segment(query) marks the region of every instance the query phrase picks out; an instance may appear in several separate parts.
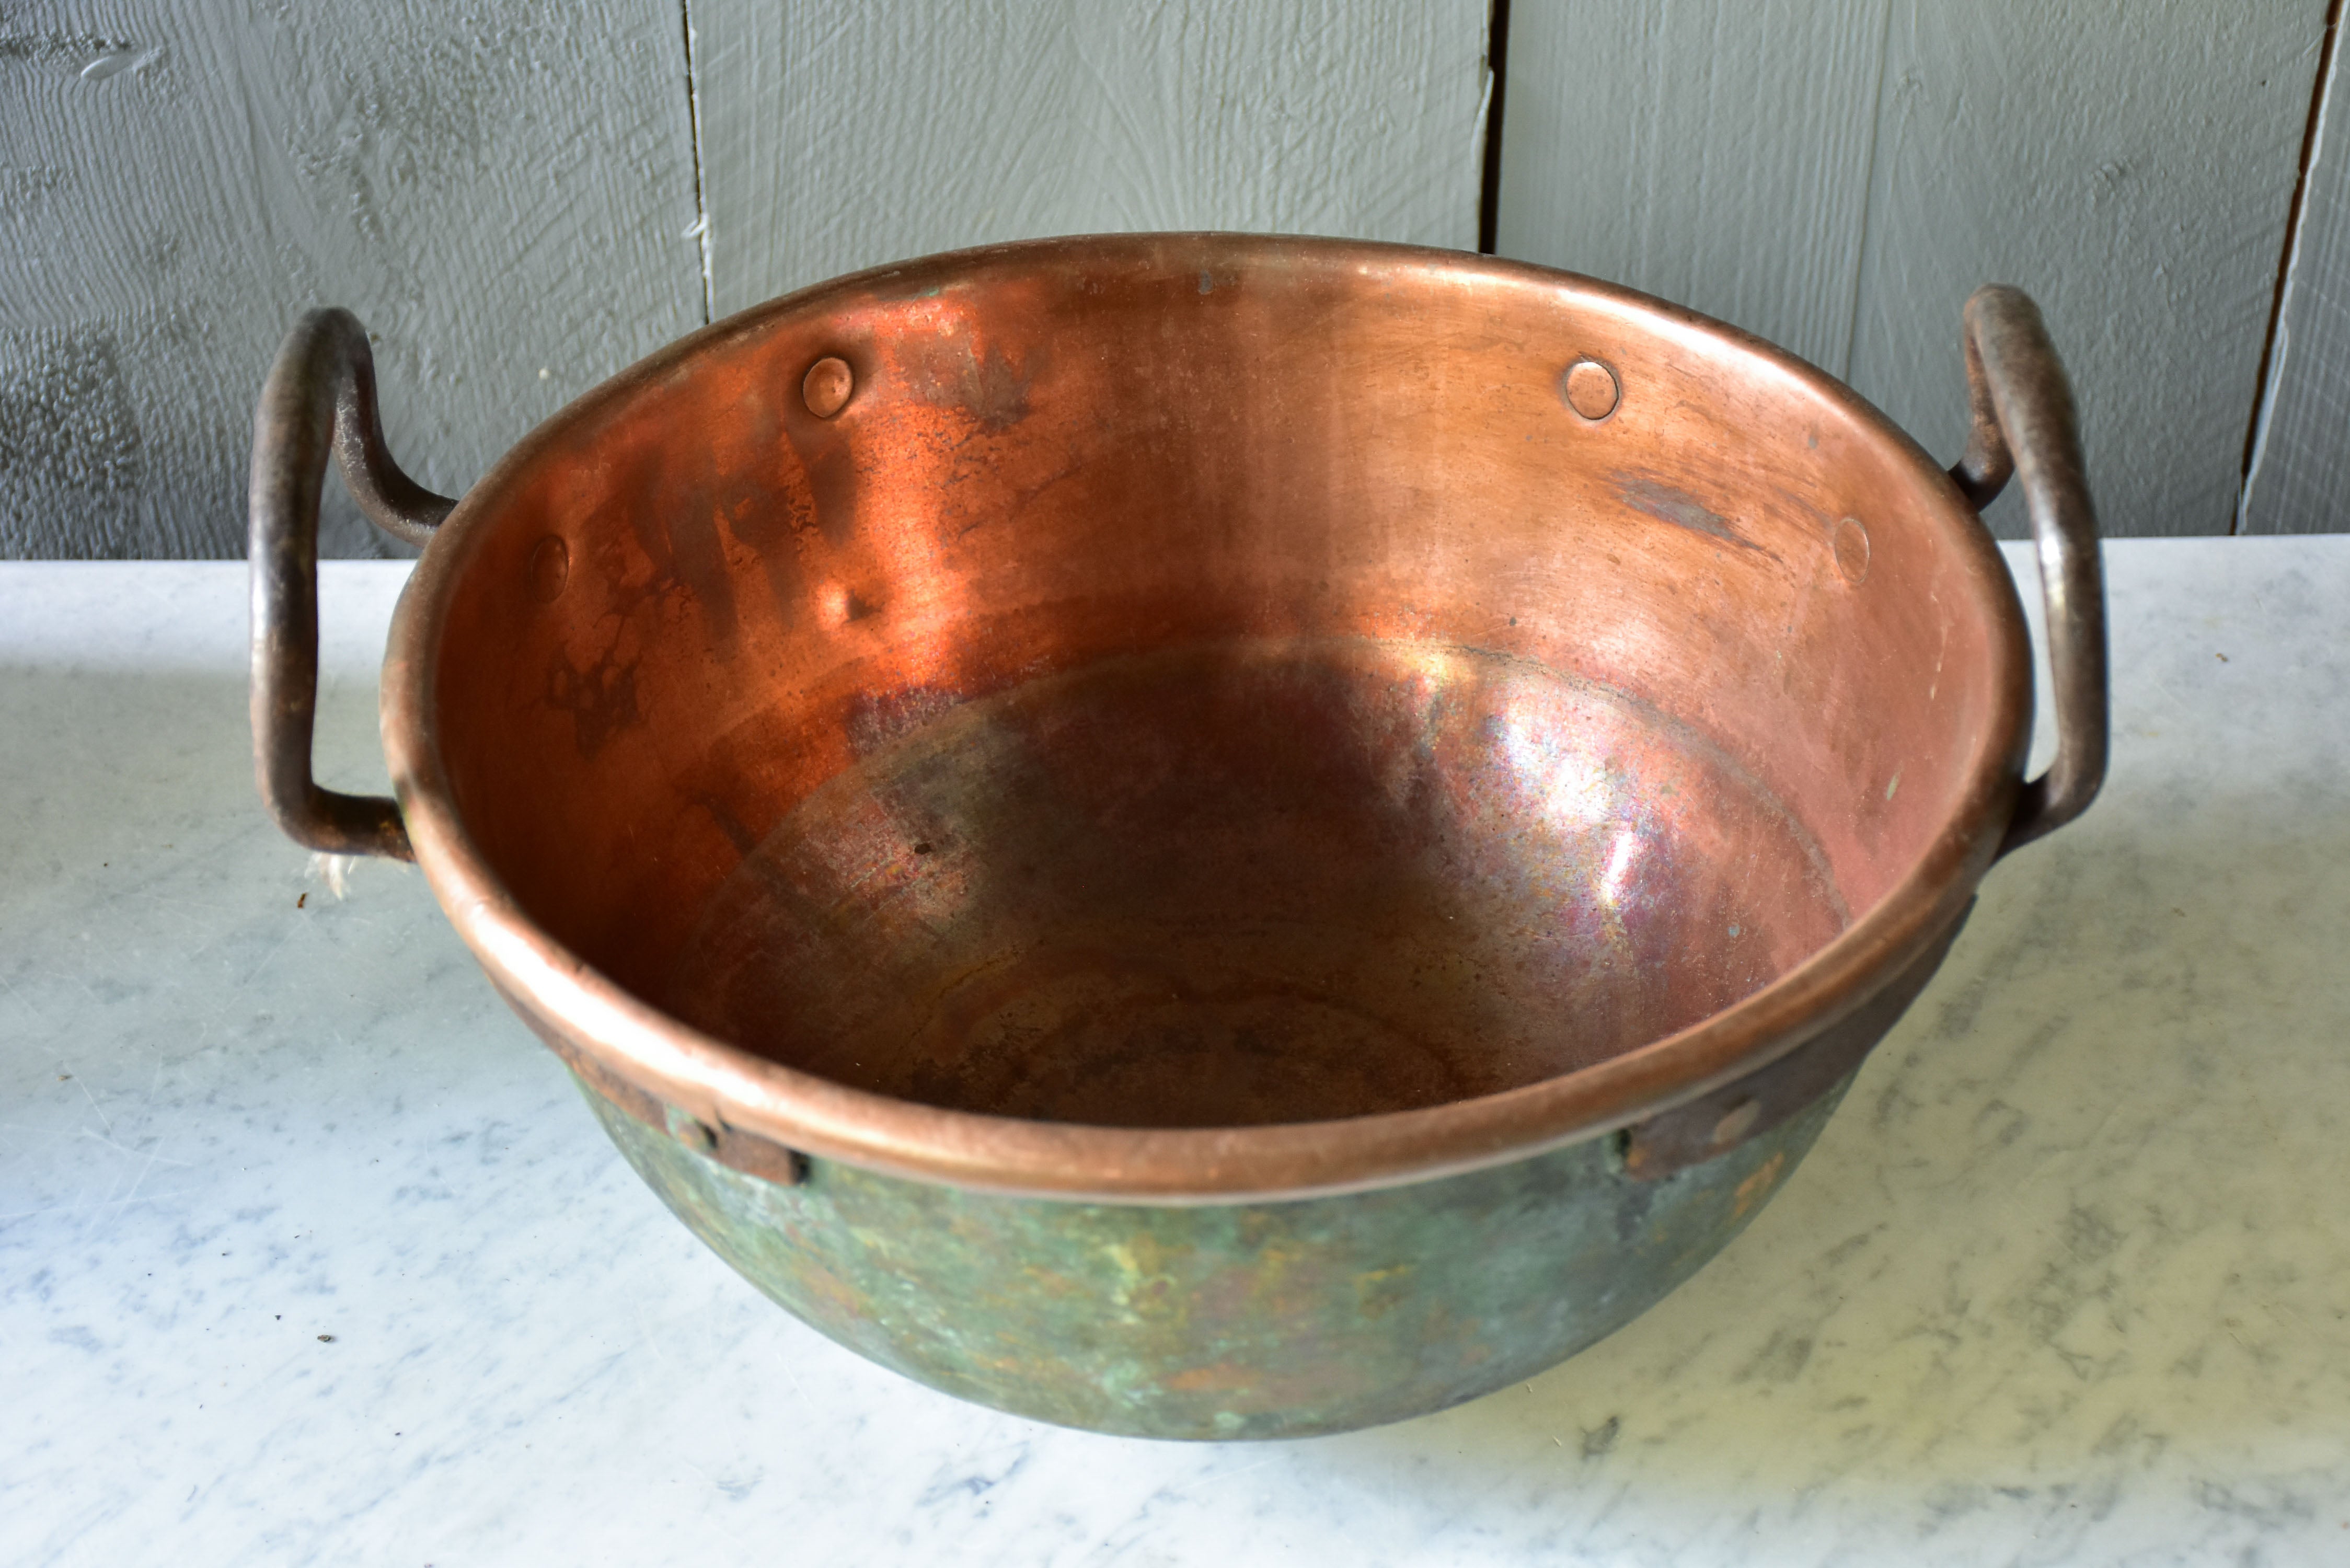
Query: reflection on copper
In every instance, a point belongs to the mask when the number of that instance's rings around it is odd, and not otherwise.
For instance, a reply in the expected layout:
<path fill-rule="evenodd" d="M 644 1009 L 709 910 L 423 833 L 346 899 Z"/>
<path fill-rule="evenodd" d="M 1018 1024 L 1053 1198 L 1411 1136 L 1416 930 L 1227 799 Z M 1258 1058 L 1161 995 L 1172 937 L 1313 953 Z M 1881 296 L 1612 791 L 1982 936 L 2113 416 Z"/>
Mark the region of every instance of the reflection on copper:
<path fill-rule="evenodd" d="M 1844 918 L 1807 836 L 1751 782 L 1612 695 L 1470 650 L 1359 640 L 1224 641 L 1113 659 L 958 706 L 872 751 L 800 803 L 714 892 L 651 999 L 708 1033 L 835 1081 L 951 1109 L 1128 1126 L 1219 1126 L 1371 1115 L 1536 1082 L 1670 1032 L 1739 1000 L 1840 929 Z M 1604 781 L 1596 813 L 1527 810 L 1575 778 Z M 1488 714 L 1506 702 L 1542 742 L 1494 744 Z M 1737 922 L 1775 928 L 1776 940 L 1724 947 L 1712 935 Z M 1691 817 L 1737 815 L 1737 854 Z"/>
<path fill-rule="evenodd" d="M 1600 896 L 1611 909 L 1620 909 L 1627 877 L 1641 848 L 1638 829 L 1627 826 L 1617 830 L 1607 869 L 1600 883 Z"/>
<path fill-rule="evenodd" d="M 1872 994 L 1944 933 L 1995 850 L 2017 800 L 2030 689 L 2022 623 L 2003 567 L 1962 496 L 1914 445 L 1834 381 L 1752 341 L 1620 290 L 1490 258 L 1328 242 L 1160 234 L 1004 247 L 847 278 L 715 326 L 574 406 L 473 489 L 421 567 L 394 635 L 385 730 L 420 857 L 459 926 L 536 1027 L 657 1100 L 816 1155 L 1005 1189 L 1176 1197 L 1343 1189 L 1482 1163 L 1618 1125 L 1739 1077 Z M 1579 417 L 1559 389 L 1577 359 L 1611 367 L 1620 395 L 1603 421 Z M 847 366 L 854 395 L 819 419 L 802 383 L 824 357 Z M 555 537 L 570 565 L 551 602 L 530 563 Z M 1853 571 L 1846 518 L 1866 525 L 1867 571 Z"/>

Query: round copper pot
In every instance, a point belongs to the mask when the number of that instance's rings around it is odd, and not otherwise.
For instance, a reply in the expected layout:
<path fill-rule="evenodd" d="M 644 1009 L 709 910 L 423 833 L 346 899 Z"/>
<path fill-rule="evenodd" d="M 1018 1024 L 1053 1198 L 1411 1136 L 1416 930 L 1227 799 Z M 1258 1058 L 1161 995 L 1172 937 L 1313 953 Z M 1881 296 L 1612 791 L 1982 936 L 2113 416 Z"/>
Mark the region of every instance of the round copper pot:
<path fill-rule="evenodd" d="M 412 855 L 496 987 L 576 1072 L 624 1153 L 700 1234 L 794 1312 L 879 1360 L 964 1396 L 1069 1424 L 1169 1436 L 1274 1436 L 1396 1419 L 1523 1378 L 1627 1320 L 1728 1241 L 1799 1159 L 1864 1054 L 1929 979 L 1994 857 L 2085 806 L 2105 768 L 2104 639 L 2096 550 L 2068 395 L 2035 311 L 2012 290 L 1979 294 L 1963 334 L 1977 418 L 1969 456 L 1950 474 L 1840 383 L 1722 325 L 1594 281 L 1471 254 L 1302 239 L 1155 235 L 1033 243 L 919 261 L 824 285 L 713 326 L 614 379 L 541 426 L 455 504 L 417 489 L 382 452 L 363 332 L 339 311 L 307 317 L 283 352 L 257 413 L 254 500 L 256 738 L 263 793 L 295 837 L 326 850 Z M 309 778 L 317 490 L 330 451 L 372 516 L 428 545 L 394 621 L 381 701 L 397 805 L 324 793 Z M 2025 784 L 2032 660 L 2015 593 L 1975 510 L 2020 463 L 2042 545 L 2063 743 L 2049 775 Z"/>

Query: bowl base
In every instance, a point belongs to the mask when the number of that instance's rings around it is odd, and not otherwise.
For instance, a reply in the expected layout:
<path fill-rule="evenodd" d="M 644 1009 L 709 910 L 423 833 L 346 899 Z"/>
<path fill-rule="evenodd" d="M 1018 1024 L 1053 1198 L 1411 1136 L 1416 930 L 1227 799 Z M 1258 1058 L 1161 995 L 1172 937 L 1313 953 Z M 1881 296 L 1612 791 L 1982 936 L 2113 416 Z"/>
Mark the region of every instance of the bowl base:
<path fill-rule="evenodd" d="M 1772 794 L 1700 735 L 1626 696 L 1504 655 L 1422 642 L 1246 639 L 1116 659 L 959 705 L 910 697 L 860 717 L 861 760 L 796 806 L 712 896 L 656 1001 L 698 1028 L 772 1058 L 863 1089 L 948 1108 L 1111 1127 L 1216 1127 L 1315 1120 L 1427 1106 L 1540 1081 L 1638 1046 L 1735 1003 L 1829 941 L 1847 919 L 1812 838 Z"/>

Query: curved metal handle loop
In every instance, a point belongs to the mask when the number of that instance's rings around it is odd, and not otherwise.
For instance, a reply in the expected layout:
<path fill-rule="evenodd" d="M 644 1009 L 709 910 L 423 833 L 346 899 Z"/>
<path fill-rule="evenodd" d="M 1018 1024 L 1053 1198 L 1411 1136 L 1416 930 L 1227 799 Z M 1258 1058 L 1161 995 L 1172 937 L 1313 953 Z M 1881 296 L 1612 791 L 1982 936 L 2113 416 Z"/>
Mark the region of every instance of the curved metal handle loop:
<path fill-rule="evenodd" d="M 1988 286 L 1977 290 L 1964 306 L 1964 347 L 1972 416 L 1968 449 L 1950 474 L 1979 511 L 1999 494 L 2012 474 L 2020 476 L 2034 535 L 2046 610 L 2046 631 L 2054 691 L 2058 739 L 2057 755 L 2043 776 L 2026 784 L 1998 853 L 2002 856 L 2079 816 L 2097 794 L 2106 772 L 2109 741 L 2106 624 L 2098 537 L 2069 386 L 2039 311 L 2030 298 L 2013 287 Z"/>
<path fill-rule="evenodd" d="M 387 797 L 349 795 L 320 788 L 310 774 L 317 675 L 317 535 L 321 488 L 330 450 L 350 492 L 369 520 L 396 537 L 418 545 L 427 543 L 456 502 L 425 490 L 400 470 L 385 448 L 379 421 L 372 361 L 365 330 L 348 311 L 324 308 L 305 315 L 279 349 L 256 407 L 249 493 L 252 624 L 251 716 L 259 792 L 280 828 L 299 844 L 327 853 L 414 858 L 396 803 Z"/>

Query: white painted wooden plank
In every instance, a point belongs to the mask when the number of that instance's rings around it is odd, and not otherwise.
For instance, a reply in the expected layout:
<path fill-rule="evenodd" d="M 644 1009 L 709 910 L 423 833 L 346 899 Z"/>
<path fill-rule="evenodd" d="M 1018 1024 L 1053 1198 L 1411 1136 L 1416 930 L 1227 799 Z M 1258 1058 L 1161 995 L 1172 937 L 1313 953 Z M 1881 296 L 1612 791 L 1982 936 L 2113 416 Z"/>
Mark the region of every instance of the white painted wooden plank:
<path fill-rule="evenodd" d="M 702 320 L 682 27 L 675 0 L 537 0 L 467 11 L 432 3 L 285 7 L 252 0 L 43 0 L 0 13 L 0 556 L 241 556 L 251 407 L 276 343 L 301 309 L 323 303 L 352 306 L 375 334 L 390 440 L 401 461 L 439 489 L 459 489 L 562 400 Z M 384 553 L 328 482 L 328 553 Z"/>
<path fill-rule="evenodd" d="M 1864 226 L 1879 67 L 1890 0 L 1644 0 L 1633 5 L 1522 0 L 1513 7 L 1497 245 L 1499 253 L 1620 282 L 1734 323 L 1836 371 L 1846 360 Z"/>
<path fill-rule="evenodd" d="M 839 273 L 938 250 L 1055 233 L 1208 228 L 1344 234 L 1470 248 L 1475 244 L 1487 0 L 1332 0 L 1267 6 L 1253 0 L 841 0 L 780 5 L 769 0 L 691 0 L 715 309 L 724 313 Z"/>
<path fill-rule="evenodd" d="M 1848 379 L 1939 455 L 1956 456 L 1968 420 L 1958 347 L 1960 309 L 1969 290 L 1986 280 L 2016 284 L 2039 301 L 2074 382 L 2101 524 L 2110 535 L 2228 533 L 2233 524 L 2248 428 L 2323 33 L 2324 0 L 2216 5 L 2199 0 L 2114 0 L 2052 6 L 2040 0 L 1973 0 L 1966 5 L 1906 4 L 1896 10 L 1888 49 L 1858 323 Z M 2024 532 L 2020 499 L 2011 493 L 1991 514 L 2003 535 Z"/>
<path fill-rule="evenodd" d="M 1733 321 L 1844 375 L 1940 456 L 1955 456 L 1966 431 L 1958 315 L 1968 291 L 1987 280 L 2020 284 L 2041 301 L 2074 377 L 2103 521 L 2115 535 L 2227 531 L 2324 10 L 2324 0 L 2214 6 L 2194 0 L 1978 1 L 1963 5 L 1891 0 L 1599 5 L 1523 0 L 1514 7 L 1500 224 L 1503 252 L 1613 278 Z M 1993 509 L 1993 526 L 2013 535 L 2023 524 L 2012 496 Z"/>
<path fill-rule="evenodd" d="M 2245 533 L 2350 532 L 2350 101 L 2342 97 L 2342 52 L 2337 40 L 2310 154 L 2301 214 L 2281 304 L 2260 422 L 2246 483 L 2239 527 Z"/>

